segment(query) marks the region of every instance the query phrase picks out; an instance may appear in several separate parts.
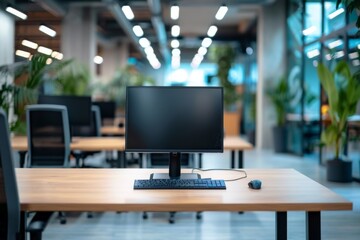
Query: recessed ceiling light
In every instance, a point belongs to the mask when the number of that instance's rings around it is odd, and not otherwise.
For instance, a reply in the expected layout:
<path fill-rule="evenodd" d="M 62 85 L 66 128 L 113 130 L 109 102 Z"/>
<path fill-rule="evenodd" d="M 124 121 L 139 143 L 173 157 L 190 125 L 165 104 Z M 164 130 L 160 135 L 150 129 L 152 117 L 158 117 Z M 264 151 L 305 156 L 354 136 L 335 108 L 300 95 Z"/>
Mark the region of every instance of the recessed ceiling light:
<path fill-rule="evenodd" d="M 34 49 L 36 49 L 38 46 L 39 45 L 33 42 L 28 40 L 23 40 L 21 44 L 24 46 Z"/>
<path fill-rule="evenodd" d="M 39 28 L 40 31 L 52 37 L 55 37 L 56 35 L 56 31 L 44 25 L 40 25 Z"/>
<path fill-rule="evenodd" d="M 52 63 L 54 61 L 50 58 L 49 57 L 46 61 L 47 66 L 48 65 Z"/>
<path fill-rule="evenodd" d="M 226 5 L 222 5 L 218 10 L 215 16 L 216 19 L 218 20 L 222 20 L 226 14 L 228 10 L 228 7 Z"/>
<path fill-rule="evenodd" d="M 103 58 L 100 56 L 95 56 L 93 60 L 95 64 L 102 64 L 103 62 Z"/>
<path fill-rule="evenodd" d="M 171 19 L 176 20 L 179 18 L 179 6 L 175 5 L 173 5 L 170 10 L 170 15 Z"/>
<path fill-rule="evenodd" d="M 15 54 L 18 56 L 25 58 L 29 58 L 30 57 L 30 53 L 22 50 L 16 50 Z"/>
<path fill-rule="evenodd" d="M 136 25 L 133 27 L 133 30 L 134 34 L 138 37 L 142 37 L 144 33 L 141 27 L 142 26 Z"/>
<path fill-rule="evenodd" d="M 198 51 L 199 54 L 201 55 L 205 55 L 207 52 L 207 48 L 203 47 L 200 47 Z"/>
<path fill-rule="evenodd" d="M 52 51 L 52 49 L 41 46 L 39 46 L 37 50 L 39 52 L 47 55 L 51 55 Z"/>
<path fill-rule="evenodd" d="M 12 7 L 8 6 L 7 8 L 6 6 L 6 11 L 24 20 L 28 19 L 27 18 L 27 15 L 24 13 Z"/>
<path fill-rule="evenodd" d="M 207 32 L 207 35 L 210 37 L 216 36 L 215 35 L 218 29 L 216 26 L 212 25 L 213 26 L 210 26 Z"/>
<path fill-rule="evenodd" d="M 141 47 L 146 48 L 150 46 L 151 44 L 149 40 L 146 38 L 144 37 L 139 39 L 139 43 Z"/>
<path fill-rule="evenodd" d="M 248 55 L 252 55 L 253 53 L 253 48 L 249 47 L 246 48 L 246 52 Z"/>
<path fill-rule="evenodd" d="M 129 5 L 124 5 L 123 7 L 122 5 L 122 10 L 125 16 L 128 20 L 130 20 L 134 19 L 134 14 L 132 10 Z"/>
<path fill-rule="evenodd" d="M 172 50 L 172 55 L 175 56 L 180 56 L 181 52 L 180 49 L 176 48 Z"/>
<path fill-rule="evenodd" d="M 176 39 L 175 39 L 171 41 L 171 47 L 174 48 L 178 48 L 180 45 L 179 41 Z"/>
<path fill-rule="evenodd" d="M 180 34 L 180 26 L 176 25 L 174 25 L 173 27 L 172 25 L 171 31 L 171 35 L 174 37 L 178 37 Z"/>
<path fill-rule="evenodd" d="M 210 38 L 204 38 L 201 44 L 201 46 L 205 47 L 206 48 L 207 48 L 211 45 L 212 41 Z"/>

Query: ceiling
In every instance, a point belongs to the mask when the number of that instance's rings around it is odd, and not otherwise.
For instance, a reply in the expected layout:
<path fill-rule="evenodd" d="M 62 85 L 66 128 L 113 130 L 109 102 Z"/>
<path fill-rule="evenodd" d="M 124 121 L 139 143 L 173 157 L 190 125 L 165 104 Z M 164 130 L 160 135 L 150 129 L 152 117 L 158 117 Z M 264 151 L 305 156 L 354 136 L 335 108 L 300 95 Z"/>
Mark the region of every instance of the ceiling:
<path fill-rule="evenodd" d="M 28 14 L 28 20 L 16 22 L 16 49 L 21 48 L 21 40 L 27 39 L 60 52 L 61 26 L 62 20 L 71 6 L 79 6 L 97 8 L 97 33 L 99 41 L 99 49 L 101 53 L 101 46 L 110 42 L 130 41 L 131 45 L 129 55 L 141 61 L 145 59 L 145 53 L 138 43 L 138 39 L 132 31 L 132 26 L 138 24 L 143 28 L 145 37 L 149 39 L 160 61 L 169 61 L 171 50 L 170 42 L 173 38 L 171 34 L 171 27 L 175 24 L 179 25 L 181 30 L 179 38 L 182 62 L 190 62 L 201 45 L 201 41 L 206 36 L 209 26 L 215 25 L 219 28 L 212 42 L 229 42 L 239 47 L 239 51 L 243 51 L 247 46 L 256 41 L 256 35 L 257 15 L 260 5 L 275 1 L 273 0 L 228 0 L 223 2 L 230 8 L 222 21 L 215 20 L 215 15 L 222 2 L 218 0 L 179 0 L 175 1 L 155 0 L 135 0 L 131 1 L 93 0 L 82 1 L 78 0 L 14 0 L 14 4 Z M 113 9 L 116 4 L 120 6 L 127 3 L 132 9 L 136 18 L 129 21 Z M 51 39 L 37 30 L 41 23 L 45 23 L 57 31 L 57 36 Z M 180 8 L 180 16 L 178 20 L 171 20 L 170 15 L 170 7 L 176 3 Z"/>

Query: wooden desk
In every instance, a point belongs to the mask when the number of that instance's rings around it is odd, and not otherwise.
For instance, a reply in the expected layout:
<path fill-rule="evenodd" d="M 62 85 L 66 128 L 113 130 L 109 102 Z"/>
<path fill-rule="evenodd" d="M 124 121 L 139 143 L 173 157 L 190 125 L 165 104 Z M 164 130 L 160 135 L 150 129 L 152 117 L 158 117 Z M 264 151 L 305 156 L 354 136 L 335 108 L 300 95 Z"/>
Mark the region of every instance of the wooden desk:
<path fill-rule="evenodd" d="M 125 128 L 123 127 L 124 128 L 120 128 L 117 126 L 104 126 L 102 127 L 101 128 L 101 135 L 112 136 L 124 136 L 125 134 Z"/>
<path fill-rule="evenodd" d="M 70 145 L 71 150 L 86 151 L 110 151 L 114 150 L 118 151 L 118 167 L 125 167 L 125 159 L 124 154 L 125 146 L 125 142 L 124 138 L 118 137 L 73 137 L 72 141 Z M 11 139 L 12 149 L 19 151 L 21 163 L 19 165 L 24 166 L 25 154 L 28 148 L 27 136 L 16 136 Z"/>
<path fill-rule="evenodd" d="M 253 169 L 246 170 L 248 175 L 247 179 L 226 183 L 227 190 L 133 190 L 134 179 L 147 179 L 152 172 L 165 172 L 165 169 L 16 169 L 17 178 L 22 216 L 24 220 L 28 211 L 165 211 L 276 211 L 276 233 L 277 239 L 287 239 L 287 211 L 306 211 L 306 219 L 307 239 L 321 239 L 321 211 L 344 210 L 352 210 L 352 203 L 307 177 L 292 169 L 269 169 L 265 170 Z M 233 172 L 222 172 L 207 172 L 201 173 L 202 177 L 223 178 L 230 178 L 239 177 L 239 173 Z M 263 183 L 262 190 L 250 190 L 247 185 L 250 179 L 261 179 Z"/>

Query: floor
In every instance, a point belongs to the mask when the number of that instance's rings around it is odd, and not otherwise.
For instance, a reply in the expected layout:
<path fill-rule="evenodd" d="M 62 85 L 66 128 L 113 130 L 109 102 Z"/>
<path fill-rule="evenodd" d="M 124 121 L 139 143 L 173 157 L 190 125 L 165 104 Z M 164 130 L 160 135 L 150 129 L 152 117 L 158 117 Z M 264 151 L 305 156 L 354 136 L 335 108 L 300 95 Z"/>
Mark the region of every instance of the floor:
<path fill-rule="evenodd" d="M 169 213 L 149 213 L 148 219 L 142 219 L 142 213 L 130 212 L 117 213 L 112 211 L 103 213 L 94 213 L 92 218 L 88 218 L 86 213 L 67 213 L 67 224 L 61 225 L 56 217 L 51 220 L 43 235 L 43 239 L 93 240 L 127 239 L 131 240 L 142 239 L 170 239 L 175 240 L 179 239 L 196 240 L 205 239 L 214 240 L 222 239 L 227 240 L 234 239 L 275 239 L 275 214 L 271 212 L 246 212 L 242 214 L 235 212 L 203 212 L 200 220 L 196 219 L 195 213 L 186 212 L 176 213 L 175 224 L 168 224 Z M 326 182 L 325 168 L 318 165 L 317 159 L 312 156 L 302 158 L 297 156 L 286 154 L 275 154 L 271 151 L 259 151 L 253 150 L 244 153 L 244 164 L 246 168 L 293 168 L 324 185 L 353 202 L 354 206 L 353 211 L 322 212 L 322 238 L 328 240 L 356 240 L 360 239 L 360 184 L 356 182 L 343 184 Z M 305 214 L 301 212 L 288 212 L 288 239 L 305 239 Z M 221 154 L 203 154 L 203 168 L 227 168 L 230 164 L 230 152 L 225 152 Z M 354 173 L 358 174 L 360 154 L 353 158 L 358 160 L 354 162 L 355 169 Z M 93 159 L 93 164 L 103 163 L 103 154 Z"/>

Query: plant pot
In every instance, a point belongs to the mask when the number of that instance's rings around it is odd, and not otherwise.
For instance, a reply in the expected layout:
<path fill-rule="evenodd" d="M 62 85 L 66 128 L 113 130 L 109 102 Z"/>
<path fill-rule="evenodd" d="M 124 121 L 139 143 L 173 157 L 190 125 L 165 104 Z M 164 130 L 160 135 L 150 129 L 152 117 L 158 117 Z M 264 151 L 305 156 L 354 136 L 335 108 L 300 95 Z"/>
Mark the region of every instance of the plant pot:
<path fill-rule="evenodd" d="M 330 160 L 328 161 L 327 162 L 327 180 L 333 182 L 351 182 L 352 180 L 352 162 L 350 161 L 336 160 Z"/>
<path fill-rule="evenodd" d="M 283 153 L 287 152 L 287 130 L 285 126 L 274 126 L 273 129 L 274 149 L 276 153 Z"/>

